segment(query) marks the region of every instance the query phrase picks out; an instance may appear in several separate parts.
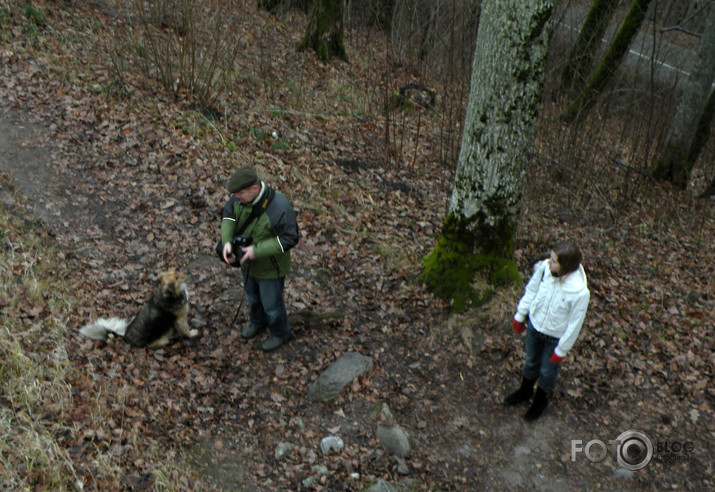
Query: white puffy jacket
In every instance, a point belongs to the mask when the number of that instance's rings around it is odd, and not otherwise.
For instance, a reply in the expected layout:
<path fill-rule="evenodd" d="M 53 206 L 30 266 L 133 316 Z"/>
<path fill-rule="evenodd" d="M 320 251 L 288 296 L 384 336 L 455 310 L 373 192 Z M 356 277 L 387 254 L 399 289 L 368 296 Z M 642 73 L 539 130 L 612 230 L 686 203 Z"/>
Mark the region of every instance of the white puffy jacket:
<path fill-rule="evenodd" d="M 586 313 L 590 298 L 586 276 L 582 266 L 575 271 L 562 277 L 554 277 L 548 267 L 548 260 L 543 260 L 535 265 L 533 274 L 526 287 L 525 293 L 519 303 L 514 317 L 515 321 L 524 322 L 529 317 L 534 328 L 541 333 L 560 339 L 554 353 L 564 358 L 575 342 L 580 332 Z"/>

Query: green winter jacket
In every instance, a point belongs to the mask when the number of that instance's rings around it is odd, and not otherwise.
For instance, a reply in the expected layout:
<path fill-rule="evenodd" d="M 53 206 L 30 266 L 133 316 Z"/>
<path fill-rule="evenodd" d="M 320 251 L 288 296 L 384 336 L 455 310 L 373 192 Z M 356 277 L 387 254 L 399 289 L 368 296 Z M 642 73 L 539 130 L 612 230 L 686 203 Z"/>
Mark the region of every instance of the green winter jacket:
<path fill-rule="evenodd" d="M 224 245 L 233 240 L 235 231 L 248 219 L 250 220 L 240 235 L 250 237 L 256 258 L 246 262 L 241 266 L 245 274 L 258 278 L 279 278 L 287 275 L 291 267 L 290 249 L 296 245 L 299 239 L 298 228 L 295 212 L 284 195 L 261 182 L 261 191 L 255 200 L 250 204 L 243 205 L 234 195 L 225 205 L 221 225 L 221 240 Z M 265 208 L 257 218 L 250 219 L 253 207 Z"/>

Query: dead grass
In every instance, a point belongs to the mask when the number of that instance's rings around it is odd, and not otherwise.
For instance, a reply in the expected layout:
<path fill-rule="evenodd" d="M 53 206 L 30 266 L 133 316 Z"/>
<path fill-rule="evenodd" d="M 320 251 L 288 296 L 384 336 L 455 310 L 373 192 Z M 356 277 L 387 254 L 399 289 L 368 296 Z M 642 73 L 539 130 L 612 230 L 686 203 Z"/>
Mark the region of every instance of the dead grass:
<path fill-rule="evenodd" d="M 71 307 L 71 299 L 60 285 L 47 283 L 51 277 L 47 272 L 56 266 L 51 253 L 43 248 L 41 240 L 27 225 L 21 224 L 5 207 L 0 207 L 0 228 L 3 246 L 0 258 L 0 305 L 2 309 L 2 330 L 0 334 L 0 382 L 3 404 L 0 408 L 0 479 L 10 489 L 21 489 L 41 485 L 61 490 L 72 490 L 78 486 L 77 473 L 67 448 L 58 441 L 76 439 L 79 430 L 69 422 L 55 417 L 68 413 L 72 407 L 72 391 L 69 381 L 74 377 L 72 367 L 68 362 L 63 340 L 65 335 L 62 321 L 63 307 Z"/>
<path fill-rule="evenodd" d="M 27 216 L 19 193 L 13 193 L 12 210 L 0 203 L 0 235 L 2 246 L 0 257 L 0 303 L 2 326 L 0 334 L 0 480 L 3 490 L 28 490 L 36 488 L 55 490 L 81 490 L 90 482 L 102 477 L 101 483 L 122 483 L 125 473 L 116 462 L 116 451 L 99 446 L 86 446 L 87 441 L 101 441 L 101 424 L 110 415 L 99 397 L 77 400 L 76 394 L 83 391 L 82 374 L 78 374 L 67 357 L 68 319 L 75 306 L 71 273 L 64 271 L 59 252 L 48 246 L 50 241 L 41 225 L 23 221 Z M 157 488 L 175 490 L 188 483 L 186 477 L 194 473 L 179 461 L 171 459 L 175 454 L 154 444 L 139 444 L 143 437 L 134 429 L 127 429 L 124 438 L 127 449 L 138 451 L 148 460 L 155 458 L 160 465 L 155 469 L 151 478 Z M 91 450 L 92 455 L 80 461 L 71 452 L 72 444 L 85 443 L 84 450 Z M 7 184 L 8 175 L 0 175 L 0 188 Z M 87 422 L 78 418 L 84 413 L 90 414 Z"/>

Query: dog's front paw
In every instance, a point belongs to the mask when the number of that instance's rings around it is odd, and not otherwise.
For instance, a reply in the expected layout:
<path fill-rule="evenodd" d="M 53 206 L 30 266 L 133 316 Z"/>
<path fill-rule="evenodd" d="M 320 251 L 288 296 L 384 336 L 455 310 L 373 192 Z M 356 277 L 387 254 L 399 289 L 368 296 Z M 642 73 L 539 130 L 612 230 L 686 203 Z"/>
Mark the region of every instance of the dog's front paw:
<path fill-rule="evenodd" d="M 199 331 L 195 329 L 189 331 L 189 337 L 193 338 L 199 335 Z"/>

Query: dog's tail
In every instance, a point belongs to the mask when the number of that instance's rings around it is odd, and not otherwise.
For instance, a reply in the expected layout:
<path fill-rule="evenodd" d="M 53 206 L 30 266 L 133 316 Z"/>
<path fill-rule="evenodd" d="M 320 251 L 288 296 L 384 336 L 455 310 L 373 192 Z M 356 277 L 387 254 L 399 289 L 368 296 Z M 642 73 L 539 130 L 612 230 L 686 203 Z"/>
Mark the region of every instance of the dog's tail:
<path fill-rule="evenodd" d="M 79 330 L 83 335 L 95 340 L 106 340 L 107 336 L 110 332 L 123 337 L 129 324 L 126 320 L 114 317 L 116 318 L 101 318 L 93 323 L 86 325 Z"/>

